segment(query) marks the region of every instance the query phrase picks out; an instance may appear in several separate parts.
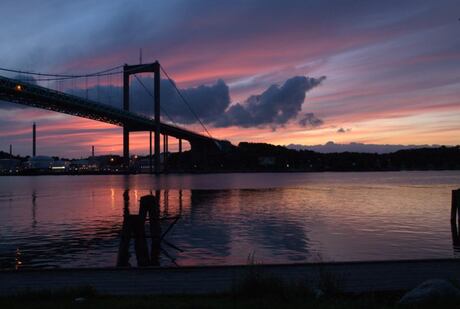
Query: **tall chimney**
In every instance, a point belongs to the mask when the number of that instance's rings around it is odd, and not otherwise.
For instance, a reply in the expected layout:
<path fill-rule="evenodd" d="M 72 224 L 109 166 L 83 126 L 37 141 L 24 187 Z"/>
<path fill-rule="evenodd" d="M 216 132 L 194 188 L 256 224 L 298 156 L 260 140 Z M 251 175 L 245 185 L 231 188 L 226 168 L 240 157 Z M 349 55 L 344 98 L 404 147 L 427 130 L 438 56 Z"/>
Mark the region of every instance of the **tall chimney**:
<path fill-rule="evenodd" d="M 11 158 L 13 154 L 12 153 L 12 144 L 10 144 L 9 151 L 10 156 Z"/>
<path fill-rule="evenodd" d="M 95 148 L 93 144 L 92 149 L 92 157 L 96 156 L 95 155 Z"/>
<path fill-rule="evenodd" d="M 36 155 L 36 125 L 34 121 L 33 126 L 33 157 L 37 156 Z"/>

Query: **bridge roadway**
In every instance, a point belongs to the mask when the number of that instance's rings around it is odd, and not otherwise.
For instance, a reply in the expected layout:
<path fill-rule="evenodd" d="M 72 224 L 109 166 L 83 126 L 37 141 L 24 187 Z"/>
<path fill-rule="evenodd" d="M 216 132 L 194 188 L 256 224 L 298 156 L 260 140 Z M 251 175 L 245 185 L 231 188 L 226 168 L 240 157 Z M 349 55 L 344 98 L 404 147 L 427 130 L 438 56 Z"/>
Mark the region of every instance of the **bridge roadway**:
<path fill-rule="evenodd" d="M 155 125 L 154 120 L 132 112 L 126 111 L 93 101 L 47 88 L 13 79 L 0 76 L 0 100 L 6 101 L 67 114 L 82 117 L 107 123 L 123 127 L 127 127 L 130 131 L 155 131 Z M 220 148 L 229 142 L 219 140 L 162 122 L 160 125 L 160 133 L 162 134 L 189 141 L 191 145 L 199 145 L 216 146 Z"/>

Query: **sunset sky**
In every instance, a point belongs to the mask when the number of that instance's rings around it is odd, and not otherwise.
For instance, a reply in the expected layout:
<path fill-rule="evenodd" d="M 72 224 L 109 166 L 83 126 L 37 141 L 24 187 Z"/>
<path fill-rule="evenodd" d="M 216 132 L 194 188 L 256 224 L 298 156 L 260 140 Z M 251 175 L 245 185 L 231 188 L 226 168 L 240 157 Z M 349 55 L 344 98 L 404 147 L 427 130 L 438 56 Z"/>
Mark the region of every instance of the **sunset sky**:
<path fill-rule="evenodd" d="M 410 144 L 460 144 L 460 4 L 459 0 L 403 1 L 265 1 L 21 1 L 3 0 L 0 4 L 0 67 L 39 72 L 69 74 L 90 73 L 126 63 L 139 64 L 139 49 L 143 48 L 143 62 L 159 60 L 180 88 L 214 137 L 229 140 L 235 144 L 241 141 L 263 142 L 283 145 L 292 144 L 314 145 L 333 141 L 337 143 Z M 0 102 L 0 150 L 8 151 L 9 144 L 13 144 L 15 154 L 31 155 L 31 127 L 35 120 L 38 128 L 38 154 L 71 157 L 89 156 L 92 144 L 98 153 L 121 153 L 122 128 L 81 118 Z M 204 131 L 163 81 L 162 106 L 179 125 L 198 131 Z M 112 77 L 89 81 L 90 97 L 121 108 L 120 78 Z M 133 79 L 132 99 L 135 112 L 151 114 L 151 100 Z M 145 154 L 148 150 L 148 133 L 132 134 L 131 152 Z M 83 94 L 84 80 L 58 85 L 47 82 L 38 82 L 42 86 L 62 89 L 73 94 Z M 171 139 L 170 150 L 176 150 L 176 141 Z M 151 75 L 141 76 L 151 86 Z M 1 72 L 5 76 L 15 76 Z"/>

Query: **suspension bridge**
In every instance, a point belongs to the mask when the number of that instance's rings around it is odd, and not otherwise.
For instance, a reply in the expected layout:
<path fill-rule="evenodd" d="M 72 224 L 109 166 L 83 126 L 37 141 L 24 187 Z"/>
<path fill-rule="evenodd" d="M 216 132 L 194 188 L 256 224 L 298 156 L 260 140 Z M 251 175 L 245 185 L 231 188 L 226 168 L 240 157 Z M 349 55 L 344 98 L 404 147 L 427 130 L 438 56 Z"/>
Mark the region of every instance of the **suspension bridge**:
<path fill-rule="evenodd" d="M 129 139 L 130 132 L 149 131 L 150 172 L 161 173 L 160 155 L 161 151 L 160 140 L 163 134 L 163 153 L 165 157 L 168 152 L 168 136 L 176 137 L 179 142 L 179 152 L 182 152 L 182 140 L 188 141 L 191 147 L 191 151 L 195 158 L 206 160 L 206 156 L 227 149 L 231 144 L 227 141 L 220 140 L 213 137 L 192 107 L 170 77 L 164 68 L 157 62 L 147 64 L 129 65 L 119 66 L 94 73 L 74 75 L 41 73 L 0 68 L 3 73 L 18 74 L 15 78 L 0 76 L 0 100 L 53 111 L 103 122 L 123 127 L 123 156 L 124 168 L 129 169 L 130 162 Z M 180 98 L 185 104 L 204 130 L 204 134 L 195 132 L 178 126 L 160 103 L 160 86 L 161 72 L 168 79 Z M 131 74 L 135 78 L 152 99 L 154 107 L 154 115 L 153 119 L 130 110 L 131 101 L 130 88 Z M 113 84 L 122 86 L 122 109 L 101 103 L 100 88 L 99 86 L 101 79 L 106 79 L 105 84 L 110 88 Z M 153 94 L 137 75 L 143 73 L 153 73 Z M 91 98 L 89 94 L 88 80 L 97 80 L 97 84 L 92 90 L 96 89 L 96 98 Z M 161 120 L 161 116 L 163 112 L 169 119 L 169 123 Z M 152 155 L 152 131 L 154 135 L 154 155 Z M 46 87 L 37 83 L 47 83 Z M 110 104 L 112 96 L 108 95 Z M 72 85 L 66 87 L 65 83 Z M 116 80 L 121 78 L 121 82 Z M 84 87 L 80 86 L 84 83 Z"/>

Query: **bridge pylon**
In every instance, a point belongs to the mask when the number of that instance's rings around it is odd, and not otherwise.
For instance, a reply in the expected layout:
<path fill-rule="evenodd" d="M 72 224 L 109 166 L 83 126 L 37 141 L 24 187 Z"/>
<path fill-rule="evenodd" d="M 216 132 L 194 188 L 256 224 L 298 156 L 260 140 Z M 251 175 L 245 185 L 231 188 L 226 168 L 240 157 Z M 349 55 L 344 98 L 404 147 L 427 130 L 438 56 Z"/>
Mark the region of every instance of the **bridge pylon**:
<path fill-rule="evenodd" d="M 161 126 L 160 117 L 160 65 L 158 61 L 153 62 L 155 63 L 146 64 L 132 65 L 125 64 L 123 68 L 123 111 L 130 111 L 129 79 L 130 75 L 140 73 L 154 73 L 154 121 L 155 125 L 154 132 L 154 168 L 155 174 L 160 174 L 160 124 Z M 123 160 L 125 168 L 129 168 L 129 136 L 130 128 L 125 124 L 123 127 Z M 149 160 L 150 164 L 150 171 L 152 171 L 152 160 Z M 152 156 L 152 151 L 150 146 L 150 159 Z"/>

